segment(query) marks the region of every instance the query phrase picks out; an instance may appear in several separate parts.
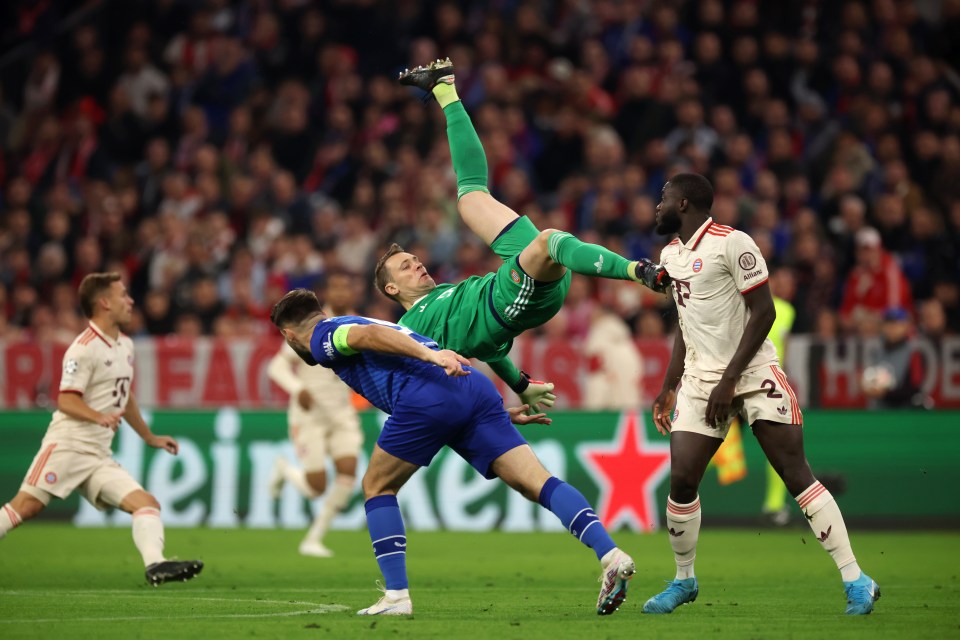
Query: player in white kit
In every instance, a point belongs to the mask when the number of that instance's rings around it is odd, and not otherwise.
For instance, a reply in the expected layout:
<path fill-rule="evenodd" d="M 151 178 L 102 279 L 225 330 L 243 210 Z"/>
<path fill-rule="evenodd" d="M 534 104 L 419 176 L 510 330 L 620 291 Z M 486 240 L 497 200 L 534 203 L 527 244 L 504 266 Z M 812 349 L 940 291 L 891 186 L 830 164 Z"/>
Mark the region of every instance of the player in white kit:
<path fill-rule="evenodd" d="M 84 315 L 90 320 L 88 328 L 75 339 L 65 354 L 57 409 L 17 495 L 0 509 L 0 539 L 17 526 L 40 513 L 54 497 L 65 499 L 75 490 L 98 509 L 119 508 L 133 515 L 133 539 L 144 560 L 147 581 L 155 585 L 170 581 L 185 581 L 198 574 L 204 565 L 200 560 L 172 561 L 164 557 L 164 528 L 160 518 L 160 504 L 111 457 L 111 444 L 122 417 L 149 446 L 177 455 L 179 445 L 172 437 L 153 434 L 143 419 L 132 392 L 134 352 L 132 340 L 120 332 L 120 326 L 130 320 L 133 302 L 117 273 L 96 273 L 85 276 L 79 288 L 79 296 Z"/>
<path fill-rule="evenodd" d="M 710 215 L 714 190 L 705 177 L 690 173 L 675 176 L 663 187 L 661 203 L 657 207 L 657 233 L 680 235 L 663 249 L 660 261 L 670 275 L 680 326 L 664 382 L 653 408 L 654 423 L 662 434 L 670 433 L 671 473 L 666 519 L 677 567 L 676 577 L 664 591 L 645 602 L 644 613 L 669 613 L 683 603 L 695 601 L 699 590 L 693 567 L 701 519 L 698 489 L 708 463 L 727 434 L 732 416 L 739 414 L 751 427 L 767 458 L 798 502 L 818 540 L 839 567 L 847 595 L 847 614 L 869 614 L 880 595 L 879 586 L 857 566 L 840 510 L 828 490 L 814 478 L 803 450 L 802 416 L 793 390 L 779 366 L 776 350 L 767 336 L 776 316 L 765 261 L 754 241 L 747 234 L 714 222 Z"/>
<path fill-rule="evenodd" d="M 346 506 L 355 488 L 357 459 L 363 441 L 359 418 L 353 405 L 351 391 L 333 371 L 325 368 L 308 366 L 285 342 L 268 366 L 268 376 L 289 394 L 288 425 L 290 439 L 294 445 L 300 468 L 293 466 L 284 458 L 278 458 L 270 481 L 270 489 L 274 498 L 278 498 L 285 482 L 290 482 L 305 498 L 312 500 L 326 493 L 320 513 L 316 516 L 299 548 L 300 554 L 316 557 L 330 557 L 334 553 L 323 544 L 323 539 L 333 520 Z M 357 288 L 354 276 L 340 271 L 327 274 L 322 298 L 325 302 L 324 312 L 329 316 L 353 315 Z M 336 474 L 331 487 L 327 490 L 327 458 L 332 459 Z"/>

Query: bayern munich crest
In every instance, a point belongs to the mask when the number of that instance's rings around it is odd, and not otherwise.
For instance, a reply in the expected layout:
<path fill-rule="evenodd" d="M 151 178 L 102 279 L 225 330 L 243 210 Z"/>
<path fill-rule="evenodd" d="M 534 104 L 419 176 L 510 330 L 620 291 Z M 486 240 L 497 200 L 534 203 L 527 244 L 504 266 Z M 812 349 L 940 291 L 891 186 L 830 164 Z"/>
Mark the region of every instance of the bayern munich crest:
<path fill-rule="evenodd" d="M 701 271 L 703 264 L 703 262 L 701 258 L 697 258 L 693 263 L 692 268 L 695 273 L 699 273 Z"/>
<path fill-rule="evenodd" d="M 517 284 L 520 284 L 521 280 L 519 273 L 515 270 L 511 269 L 510 275 L 512 280 Z"/>
<path fill-rule="evenodd" d="M 44 477 L 46 483 L 50 485 L 55 484 L 58 478 L 56 474 L 51 471 L 46 473 Z"/>

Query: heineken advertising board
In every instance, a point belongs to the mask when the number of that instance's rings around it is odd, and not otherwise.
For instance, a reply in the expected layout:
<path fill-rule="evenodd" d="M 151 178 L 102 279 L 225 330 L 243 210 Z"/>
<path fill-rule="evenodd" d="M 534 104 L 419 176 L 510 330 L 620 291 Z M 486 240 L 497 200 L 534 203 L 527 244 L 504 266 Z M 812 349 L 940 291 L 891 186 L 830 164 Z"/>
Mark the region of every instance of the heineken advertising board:
<path fill-rule="evenodd" d="M 181 443 L 178 457 L 148 448 L 126 424 L 115 439 L 115 458 L 160 501 L 167 526 L 305 528 L 322 498 L 311 505 L 288 486 L 276 503 L 268 496 L 267 483 L 277 455 L 294 459 L 283 411 L 239 411 L 226 407 L 218 411 L 147 411 L 154 433 L 174 435 Z M 960 523 L 960 500 L 943 498 L 960 480 L 955 461 L 960 453 L 960 415 L 956 412 L 890 413 L 809 411 L 806 415 L 805 437 L 808 456 L 815 473 L 832 488 L 849 523 L 903 526 Z M 669 482 L 669 441 L 655 431 L 648 414 L 601 412 L 553 412 L 554 425 L 521 428 L 546 468 L 581 490 L 609 527 L 651 531 L 661 526 Z M 562 530 L 554 516 L 495 481 L 486 481 L 454 453 L 444 449 L 429 467 L 417 473 L 399 495 L 409 529 L 534 531 Z M 721 486 L 716 469 L 708 469 L 700 492 L 706 521 L 752 522 L 758 516 L 765 489 L 765 463 L 756 440 L 747 432 L 742 436 L 746 477 Z M 51 415 L 45 412 L 0 412 L 0 500 L 15 494 L 37 450 Z M 127 514 L 99 512 L 75 495 L 65 501 L 54 501 L 43 518 L 68 518 L 81 527 L 127 524 Z M 362 414 L 366 439 L 358 473 L 362 474 L 384 416 L 373 411 Z M 364 527 L 363 502 L 358 490 L 334 526 L 340 528 Z"/>

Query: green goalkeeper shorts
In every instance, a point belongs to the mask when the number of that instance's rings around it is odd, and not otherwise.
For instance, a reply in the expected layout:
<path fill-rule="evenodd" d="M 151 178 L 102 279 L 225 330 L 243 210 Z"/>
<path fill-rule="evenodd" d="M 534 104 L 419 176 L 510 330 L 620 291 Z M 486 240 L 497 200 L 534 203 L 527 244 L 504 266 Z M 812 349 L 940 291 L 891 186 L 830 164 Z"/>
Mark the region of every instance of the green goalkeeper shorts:
<path fill-rule="evenodd" d="M 497 237 L 490 247 L 505 263 L 496 271 L 492 284 L 490 303 L 498 321 L 511 330 L 522 331 L 542 325 L 552 318 L 560 309 L 570 288 L 571 273 L 568 269 L 560 280 L 549 282 L 536 281 L 524 272 L 519 263 L 519 254 L 538 236 L 539 231 L 527 217 L 523 216 Z"/>

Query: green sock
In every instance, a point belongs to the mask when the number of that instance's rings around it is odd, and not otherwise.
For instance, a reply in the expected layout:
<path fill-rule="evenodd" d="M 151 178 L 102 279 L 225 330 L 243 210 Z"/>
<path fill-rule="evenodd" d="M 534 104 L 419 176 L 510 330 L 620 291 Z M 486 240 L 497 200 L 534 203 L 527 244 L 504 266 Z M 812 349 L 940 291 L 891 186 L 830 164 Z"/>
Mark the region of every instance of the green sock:
<path fill-rule="evenodd" d="M 454 169 L 457 176 L 458 199 L 472 191 L 490 192 L 487 186 L 488 174 L 488 166 L 482 145 L 470 118 L 461 102 L 457 100 L 443 108 L 447 123 L 447 135 Z M 434 88 L 435 93 L 441 84 Z M 452 88 L 451 85 L 442 85 Z"/>
<path fill-rule="evenodd" d="M 548 249 L 550 257 L 555 261 L 577 273 L 590 276 L 624 280 L 638 280 L 635 270 L 637 262 L 629 260 L 599 245 L 584 242 L 567 232 L 556 232 L 548 237 Z"/>
<path fill-rule="evenodd" d="M 432 88 L 432 92 L 441 108 L 445 108 L 449 105 L 460 100 L 454 84 L 447 84 L 443 82 L 440 82 Z"/>

